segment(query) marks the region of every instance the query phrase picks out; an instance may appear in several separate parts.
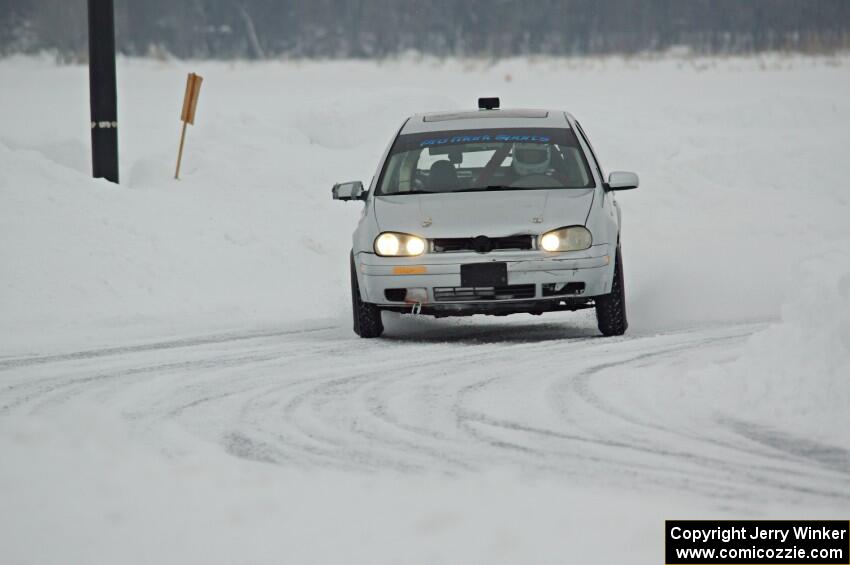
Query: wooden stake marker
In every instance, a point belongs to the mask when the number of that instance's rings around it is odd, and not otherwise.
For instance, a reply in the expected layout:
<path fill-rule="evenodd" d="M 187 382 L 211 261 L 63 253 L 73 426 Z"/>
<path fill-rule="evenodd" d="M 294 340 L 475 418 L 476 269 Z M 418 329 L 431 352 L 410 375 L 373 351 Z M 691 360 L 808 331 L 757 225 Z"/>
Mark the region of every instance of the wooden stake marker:
<path fill-rule="evenodd" d="M 178 155 L 174 179 L 179 179 L 179 175 L 187 126 L 189 124 L 194 124 L 195 115 L 201 84 L 204 78 L 194 73 L 189 73 L 187 80 L 181 116 L 183 123 L 178 152 Z"/>

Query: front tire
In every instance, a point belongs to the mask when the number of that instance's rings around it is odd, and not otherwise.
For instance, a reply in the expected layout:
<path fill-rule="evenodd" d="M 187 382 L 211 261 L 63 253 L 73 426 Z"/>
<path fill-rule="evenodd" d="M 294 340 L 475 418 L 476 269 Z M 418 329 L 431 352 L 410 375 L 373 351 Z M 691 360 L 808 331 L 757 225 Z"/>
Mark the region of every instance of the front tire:
<path fill-rule="evenodd" d="M 615 265 L 611 292 L 596 299 L 596 317 L 599 331 L 605 336 L 616 336 L 623 335 L 628 327 L 622 265 L 622 254 L 619 244 L 616 250 Z"/>
<path fill-rule="evenodd" d="M 352 254 L 350 259 L 351 275 L 351 288 L 353 319 L 353 329 L 356 334 L 362 338 L 376 338 L 382 335 L 384 328 L 382 321 L 380 309 L 375 305 L 361 300 L 356 270 Z"/>

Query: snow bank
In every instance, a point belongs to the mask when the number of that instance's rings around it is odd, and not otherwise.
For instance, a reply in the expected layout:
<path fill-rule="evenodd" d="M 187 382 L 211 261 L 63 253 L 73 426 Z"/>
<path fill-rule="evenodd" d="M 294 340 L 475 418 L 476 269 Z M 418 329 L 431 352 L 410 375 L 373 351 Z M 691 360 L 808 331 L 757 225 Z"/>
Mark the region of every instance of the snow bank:
<path fill-rule="evenodd" d="M 809 438 L 811 448 L 827 449 L 827 444 L 850 450 L 850 436 L 847 432 L 847 419 L 850 414 L 850 254 L 846 245 L 842 249 L 824 253 L 803 262 L 795 274 L 796 283 L 782 309 L 781 321 L 754 335 L 740 358 L 725 366 L 715 366 L 700 375 L 700 383 L 722 418 L 733 420 L 742 425 L 756 426 L 749 432 L 756 435 L 765 432 L 757 428 L 767 423 L 773 428 L 787 434 L 790 442 L 798 438 Z"/>

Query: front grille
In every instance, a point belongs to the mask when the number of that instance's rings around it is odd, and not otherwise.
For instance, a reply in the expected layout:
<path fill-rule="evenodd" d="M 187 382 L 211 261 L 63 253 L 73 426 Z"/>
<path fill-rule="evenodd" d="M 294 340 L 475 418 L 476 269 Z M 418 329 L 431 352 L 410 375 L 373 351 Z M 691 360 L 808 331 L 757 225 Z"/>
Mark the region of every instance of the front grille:
<path fill-rule="evenodd" d="M 489 248 L 489 251 L 520 250 L 529 250 L 533 248 L 533 236 L 529 235 L 513 235 L 513 236 L 486 238 L 489 244 L 485 248 Z M 434 252 L 452 252 L 475 251 L 480 252 L 475 240 L 481 238 L 438 238 L 433 240 Z"/>
<path fill-rule="evenodd" d="M 438 287 L 433 289 L 433 292 L 435 301 L 479 301 L 521 299 L 533 299 L 535 296 L 535 284 L 525 284 L 523 285 L 512 285 L 497 287 Z"/>

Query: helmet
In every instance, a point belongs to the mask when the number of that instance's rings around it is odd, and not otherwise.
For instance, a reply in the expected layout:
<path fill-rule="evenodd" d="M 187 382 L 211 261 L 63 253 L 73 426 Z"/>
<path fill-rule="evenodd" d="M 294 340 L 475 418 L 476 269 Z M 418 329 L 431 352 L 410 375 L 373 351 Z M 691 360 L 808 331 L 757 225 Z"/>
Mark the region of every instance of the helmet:
<path fill-rule="evenodd" d="M 513 150 L 512 166 L 516 173 L 522 176 L 537 174 L 545 174 L 550 167 L 551 154 L 550 153 L 550 145 L 538 143 L 514 143 Z"/>

